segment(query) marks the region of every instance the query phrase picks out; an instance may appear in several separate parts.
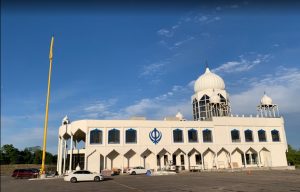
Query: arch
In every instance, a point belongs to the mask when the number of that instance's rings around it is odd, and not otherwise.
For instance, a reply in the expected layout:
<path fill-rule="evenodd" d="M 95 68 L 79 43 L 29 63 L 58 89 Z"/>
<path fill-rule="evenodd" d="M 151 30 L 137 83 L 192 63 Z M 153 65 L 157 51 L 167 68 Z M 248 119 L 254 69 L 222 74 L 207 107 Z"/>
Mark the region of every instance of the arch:
<path fill-rule="evenodd" d="M 109 130 L 108 133 L 108 144 L 119 144 L 120 142 L 120 130 L 114 128 L 114 129 Z"/>
<path fill-rule="evenodd" d="M 103 131 L 96 128 L 96 129 L 90 131 L 90 144 L 102 144 L 103 142 Z"/>
<path fill-rule="evenodd" d="M 202 165 L 203 158 L 202 155 L 197 149 L 194 148 L 190 150 L 187 155 L 188 155 L 188 161 L 189 169 L 193 171 L 194 170 L 199 170 L 203 168 Z"/>
<path fill-rule="evenodd" d="M 259 151 L 260 161 L 261 166 L 266 167 L 271 167 L 272 165 L 271 152 L 266 148 L 264 147 Z"/>
<path fill-rule="evenodd" d="M 173 165 L 180 166 L 181 169 L 183 170 L 188 169 L 188 161 L 186 152 L 184 151 L 180 148 L 176 149 L 172 155 L 172 159 Z"/>
<path fill-rule="evenodd" d="M 258 136 L 259 142 L 266 142 L 267 141 L 266 138 L 266 131 L 262 129 L 261 128 L 258 132 Z"/>
<path fill-rule="evenodd" d="M 206 129 L 202 131 L 203 141 L 204 142 L 213 142 L 212 133 L 212 131 L 208 129 Z"/>
<path fill-rule="evenodd" d="M 241 141 L 240 138 L 240 131 L 236 129 L 232 129 L 234 130 L 231 130 L 231 138 L 232 142 L 240 142 Z"/>
<path fill-rule="evenodd" d="M 169 170 L 170 168 L 170 164 L 171 164 L 170 162 L 172 158 L 171 153 L 167 150 L 164 148 L 160 150 L 157 154 L 157 163 L 159 167 L 160 170 Z"/>
<path fill-rule="evenodd" d="M 86 138 L 86 133 L 80 129 L 77 129 L 73 136 L 73 139 L 78 142 L 83 141 L 85 142 Z"/>
<path fill-rule="evenodd" d="M 280 138 L 279 131 L 275 129 L 271 131 L 272 139 L 273 142 L 280 142 Z"/>
<path fill-rule="evenodd" d="M 253 134 L 252 130 L 248 129 L 244 131 L 245 137 L 245 141 L 248 142 L 253 142 Z"/>
<path fill-rule="evenodd" d="M 258 158 L 258 154 L 256 150 L 254 150 L 251 146 L 248 150 L 247 149 L 245 153 L 246 163 L 248 165 L 258 165 L 259 163 Z"/>
<path fill-rule="evenodd" d="M 156 167 L 156 158 L 153 152 L 147 148 L 147 149 L 142 152 L 140 156 L 142 157 L 143 161 L 142 165 L 143 165 L 144 168 L 148 169 L 152 169 Z"/>
<path fill-rule="evenodd" d="M 182 130 L 177 128 L 178 129 L 173 130 L 173 142 L 176 143 L 183 143 L 184 142 L 183 137 L 183 131 Z"/>
<path fill-rule="evenodd" d="M 192 128 L 193 129 L 189 129 L 188 132 L 188 140 L 190 143 L 194 143 L 198 142 L 198 131 L 197 130 Z"/>
<path fill-rule="evenodd" d="M 215 160 L 216 154 L 212 149 L 209 148 L 203 152 L 203 157 L 204 163 L 203 161 L 204 165 L 204 169 L 208 169 L 217 168 Z"/>
<path fill-rule="evenodd" d="M 229 168 L 230 166 L 231 161 L 230 156 L 230 152 L 224 148 L 222 148 L 218 151 L 217 155 L 218 163 L 218 168 Z"/>
<path fill-rule="evenodd" d="M 208 118 L 209 118 L 208 106 L 206 106 L 210 103 L 209 99 L 210 97 L 208 95 L 204 94 L 201 98 L 199 102 L 200 116 L 200 120 L 204 120 Z"/>
<path fill-rule="evenodd" d="M 244 152 L 239 148 L 235 148 L 231 153 L 231 160 L 232 168 L 240 168 L 244 166 L 245 165 L 244 158 Z"/>
<path fill-rule="evenodd" d="M 131 168 L 132 167 L 139 166 L 139 164 L 137 163 L 139 159 L 139 158 L 136 154 L 136 152 L 132 149 L 128 150 L 124 155 L 124 156 L 127 160 L 127 164 L 125 164 L 125 169 Z"/>
<path fill-rule="evenodd" d="M 220 97 L 220 102 L 223 103 L 227 103 L 227 101 L 224 96 L 220 93 L 218 94 Z"/>
<path fill-rule="evenodd" d="M 129 128 L 131 129 L 127 129 L 125 132 L 125 142 L 128 143 L 137 143 L 137 131 L 135 129 Z"/>
<path fill-rule="evenodd" d="M 113 169 L 120 169 L 122 166 L 122 162 L 123 164 L 122 160 L 121 162 L 120 153 L 114 149 L 109 153 L 107 154 L 106 159 L 106 168 Z M 107 160 L 108 158 L 110 161 L 109 163 Z"/>

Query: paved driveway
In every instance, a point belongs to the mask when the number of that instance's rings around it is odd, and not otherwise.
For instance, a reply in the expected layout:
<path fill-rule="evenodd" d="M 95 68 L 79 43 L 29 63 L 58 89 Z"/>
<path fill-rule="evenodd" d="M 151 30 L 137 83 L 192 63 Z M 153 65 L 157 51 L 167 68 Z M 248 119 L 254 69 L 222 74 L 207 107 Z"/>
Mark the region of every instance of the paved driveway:
<path fill-rule="evenodd" d="M 184 173 L 175 175 L 163 176 L 153 176 L 137 175 L 133 176 L 129 175 L 111 177 L 102 182 L 81 182 L 73 184 L 73 183 L 63 181 L 63 179 L 41 180 L 14 179 L 8 176 L 1 176 L 1 192 L 13 192 L 18 191 L 27 192 L 44 192 L 53 191 L 58 192 L 69 191 L 74 192 L 81 191 L 99 191 L 103 192 L 110 191 L 118 191 L 122 192 L 131 191 L 152 191 L 170 192 L 179 191 L 187 192 L 198 191 L 230 191 L 234 192 L 253 191 L 276 191 L 280 192 L 289 191 L 291 192 L 300 191 L 300 170 L 294 171 L 252 171 L 251 174 L 244 172 L 216 172 Z"/>

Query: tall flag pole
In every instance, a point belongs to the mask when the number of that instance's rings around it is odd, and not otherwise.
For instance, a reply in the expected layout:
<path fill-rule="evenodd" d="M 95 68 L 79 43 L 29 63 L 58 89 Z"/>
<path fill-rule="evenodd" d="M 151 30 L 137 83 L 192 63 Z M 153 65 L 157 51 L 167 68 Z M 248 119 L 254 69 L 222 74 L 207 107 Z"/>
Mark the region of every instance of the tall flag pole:
<path fill-rule="evenodd" d="M 50 66 L 49 66 L 48 83 L 47 97 L 46 102 L 46 109 L 44 125 L 44 129 L 43 144 L 42 162 L 41 170 L 41 174 L 44 174 L 45 172 L 45 165 L 46 147 L 47 134 L 48 122 L 48 111 L 49 107 L 50 91 L 51 80 L 52 64 L 53 52 L 54 36 L 52 36 L 51 40 L 49 56 Z"/>

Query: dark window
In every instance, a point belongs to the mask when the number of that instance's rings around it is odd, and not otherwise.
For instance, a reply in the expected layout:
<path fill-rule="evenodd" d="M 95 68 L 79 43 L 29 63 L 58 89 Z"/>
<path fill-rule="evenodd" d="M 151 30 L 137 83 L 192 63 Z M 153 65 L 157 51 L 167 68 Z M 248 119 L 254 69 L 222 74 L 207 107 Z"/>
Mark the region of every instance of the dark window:
<path fill-rule="evenodd" d="M 205 130 L 203 130 L 203 142 L 212 142 L 212 131 L 207 129 Z"/>
<path fill-rule="evenodd" d="M 240 142 L 240 135 L 238 130 L 235 129 L 231 131 L 231 136 L 232 142 Z"/>
<path fill-rule="evenodd" d="M 210 101 L 209 100 L 209 96 L 205 95 L 200 99 L 199 105 L 200 113 L 200 120 L 204 120 L 210 117 L 209 116 L 207 105 Z"/>
<path fill-rule="evenodd" d="M 120 131 L 116 129 L 113 129 L 109 131 L 108 134 L 108 143 L 111 144 L 119 144 L 120 142 Z"/>
<path fill-rule="evenodd" d="M 272 137 L 272 141 L 275 142 L 279 142 L 280 140 L 279 133 L 280 132 L 276 130 L 272 130 L 271 133 Z"/>
<path fill-rule="evenodd" d="M 95 130 L 90 131 L 90 144 L 102 144 L 102 131 L 97 129 L 93 129 Z"/>
<path fill-rule="evenodd" d="M 179 129 L 175 129 L 177 130 L 173 130 L 173 140 L 175 143 L 182 142 L 183 142 L 183 131 Z"/>
<path fill-rule="evenodd" d="M 198 165 L 202 164 L 201 157 L 201 155 L 200 154 L 196 154 L 195 157 L 196 165 Z"/>
<path fill-rule="evenodd" d="M 259 142 L 266 142 L 266 134 L 264 130 L 259 130 L 258 133 Z"/>
<path fill-rule="evenodd" d="M 197 130 L 193 129 L 189 129 L 191 130 L 188 130 L 188 138 L 189 142 L 198 142 L 198 137 Z"/>
<path fill-rule="evenodd" d="M 136 143 L 137 141 L 137 135 L 136 130 L 132 129 L 128 129 L 127 131 L 126 129 L 126 143 Z"/>
<path fill-rule="evenodd" d="M 248 142 L 253 142 L 253 138 L 252 131 L 251 130 L 247 130 L 243 133 L 245 133 L 245 141 Z"/>

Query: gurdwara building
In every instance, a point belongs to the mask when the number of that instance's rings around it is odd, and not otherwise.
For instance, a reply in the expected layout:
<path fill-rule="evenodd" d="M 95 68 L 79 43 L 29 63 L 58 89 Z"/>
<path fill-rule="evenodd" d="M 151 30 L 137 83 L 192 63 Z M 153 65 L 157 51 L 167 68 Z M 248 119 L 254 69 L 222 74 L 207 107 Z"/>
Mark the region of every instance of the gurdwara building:
<path fill-rule="evenodd" d="M 206 68 L 205 72 L 194 83 L 194 94 L 191 98 L 191 108 L 193 112 L 193 120 L 186 120 L 180 112 L 175 117 L 167 117 L 161 120 L 148 120 L 144 117 L 134 117 L 128 120 L 77 120 L 72 122 L 65 116 L 59 129 L 58 140 L 58 155 L 57 172 L 61 174 L 77 168 L 88 170 L 95 172 L 100 172 L 105 169 L 118 169 L 125 170 L 132 167 L 141 166 L 154 171 L 167 170 L 174 166 L 179 170 L 237 169 L 287 167 L 287 161 L 286 157 L 287 143 L 283 117 L 279 116 L 278 106 L 272 103 L 272 99 L 264 93 L 257 108 L 257 116 L 232 115 L 229 96 L 225 88 L 225 84 L 222 78 Z"/>

